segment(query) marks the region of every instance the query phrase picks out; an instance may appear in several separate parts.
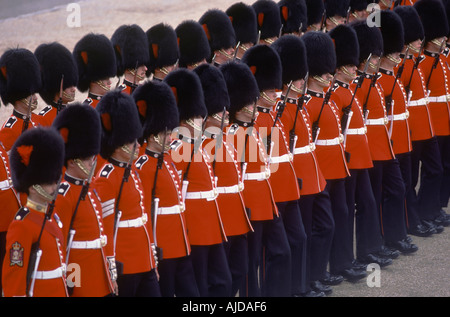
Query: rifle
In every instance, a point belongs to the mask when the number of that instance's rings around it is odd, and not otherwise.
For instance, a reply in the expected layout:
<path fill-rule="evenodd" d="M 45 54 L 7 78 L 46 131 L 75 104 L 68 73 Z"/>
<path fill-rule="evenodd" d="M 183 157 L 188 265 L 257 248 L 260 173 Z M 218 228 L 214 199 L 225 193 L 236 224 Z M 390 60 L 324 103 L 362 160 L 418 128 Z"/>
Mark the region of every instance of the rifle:
<path fill-rule="evenodd" d="M 134 75 L 133 82 L 131 88 L 131 92 L 132 94 L 137 87 L 136 81 L 137 77 L 138 63 L 140 62 L 136 61 L 136 67 L 135 65 Z"/>
<path fill-rule="evenodd" d="M 425 40 L 422 40 L 421 46 L 419 50 L 417 58 L 415 60 L 412 71 L 411 72 L 408 83 L 405 87 L 405 90 L 408 97 L 412 80 L 414 72 L 418 69 L 419 64 L 421 61 L 421 54 L 424 48 Z M 406 59 L 406 55 L 405 53 L 405 57 Z"/>
<path fill-rule="evenodd" d="M 226 109 L 225 106 L 222 114 L 221 123 L 220 132 L 216 139 L 216 147 L 214 155 L 214 158 L 212 166 L 213 166 L 213 171 L 215 171 L 215 167 L 217 154 L 217 150 L 221 147 L 223 138 L 223 132 L 225 119 L 226 113 Z"/>
<path fill-rule="evenodd" d="M 363 72 L 361 74 L 358 79 L 358 81 L 354 91 L 352 95 L 352 98 L 350 104 L 342 109 L 343 113 L 343 115 L 341 119 L 342 127 L 346 129 L 343 130 L 344 138 L 346 135 L 346 131 L 348 127 L 349 121 L 349 116 L 351 109 L 353 103 L 356 95 L 357 90 L 362 86 L 364 80 L 367 73 L 367 69 L 372 55 L 372 53 L 370 53 L 366 61 Z"/>
<path fill-rule="evenodd" d="M 86 178 L 83 182 L 82 188 L 79 195 L 71 220 L 69 227 L 69 234 L 67 240 L 68 241 L 66 249 L 66 266 L 68 265 L 70 252 L 72 245 L 74 236 L 76 232 L 76 231 L 73 227 L 74 221 L 81 201 L 84 201 L 87 194 L 96 168 L 97 161 L 96 157 L 87 179 Z"/>
<path fill-rule="evenodd" d="M 157 247 L 156 226 L 157 220 L 157 216 L 159 204 L 159 198 L 156 197 L 156 187 L 159 170 L 161 171 L 164 160 L 164 156 L 166 144 L 167 130 L 166 126 L 163 139 L 161 152 L 159 158 L 158 156 L 157 165 L 154 178 L 152 191 L 151 210 L 151 216 L 153 223 L 153 234 L 154 242 L 158 259 L 161 260 L 162 258 L 162 249 Z"/>
<path fill-rule="evenodd" d="M 403 72 L 404 66 L 406 61 L 406 57 L 409 49 L 408 47 L 405 53 L 405 56 L 401 65 L 398 70 L 394 81 L 393 86 L 389 95 L 385 96 L 386 105 L 386 109 L 388 113 L 392 106 L 392 96 L 394 92 L 397 81 L 401 76 Z"/>
<path fill-rule="evenodd" d="M 118 224 L 120 220 L 122 213 L 119 209 L 119 205 L 123 189 L 124 183 L 128 182 L 129 177 L 131 172 L 131 168 L 134 160 L 135 158 L 135 154 L 137 145 L 136 141 L 133 146 L 133 150 L 131 154 L 130 158 L 125 167 L 117 198 L 115 202 L 114 213 L 114 250 L 115 248 L 115 244 L 117 236 Z"/>
<path fill-rule="evenodd" d="M 205 128 L 207 120 L 207 116 L 203 119 L 202 128 L 199 135 L 196 139 L 195 139 L 193 148 L 191 152 L 190 159 L 190 160 L 183 175 L 182 194 L 183 199 L 186 196 L 188 184 L 189 184 L 188 177 L 188 175 L 193 158 L 195 153 L 197 153 L 198 149 L 199 149 L 202 142 L 203 136 L 203 132 Z"/>
<path fill-rule="evenodd" d="M 439 51 L 436 56 L 431 70 L 427 80 L 426 87 L 428 91 L 428 89 L 429 85 L 432 74 L 435 68 L 436 68 L 440 58 L 440 55 L 442 51 L 445 44 L 445 40 L 443 40 L 440 47 Z"/>
<path fill-rule="evenodd" d="M 57 113 L 57 114 L 61 111 L 63 106 L 62 104 L 63 100 L 62 99 L 63 91 L 64 75 L 63 73 L 62 76 L 60 86 L 60 93 L 59 98 L 56 105 Z"/>
<path fill-rule="evenodd" d="M 376 70 L 374 74 L 372 75 L 371 82 L 366 98 L 366 99 L 363 105 L 363 110 L 364 118 L 367 119 L 368 115 L 368 111 L 367 107 L 368 101 L 371 91 L 372 88 L 375 87 L 376 81 L 378 78 L 378 74 L 380 66 L 381 60 L 383 54 L 379 54 L 381 55 L 379 60 L 378 61 Z"/>
<path fill-rule="evenodd" d="M 246 132 L 244 144 L 243 158 L 241 164 L 241 168 L 242 168 L 245 162 L 245 155 L 246 147 L 248 143 L 249 136 L 253 133 L 254 123 L 256 119 L 257 104 L 259 97 L 256 97 L 254 104 L 251 122 L 250 123 L 249 128 L 251 128 L 251 130 Z"/>
<path fill-rule="evenodd" d="M 291 88 L 293 84 L 293 81 L 291 80 L 287 88 L 286 95 L 285 93 L 285 98 L 280 102 L 278 103 L 277 108 L 277 113 L 272 126 L 270 135 L 268 135 L 267 140 L 267 147 L 268 151 L 266 152 L 270 153 L 271 145 L 271 138 L 273 131 L 276 126 L 277 123 L 281 117 L 284 111 L 286 105 L 286 101 L 289 95 Z"/>
<path fill-rule="evenodd" d="M 30 254 L 29 264 L 28 264 L 26 280 L 26 292 L 29 297 L 33 297 L 34 286 L 36 278 L 35 275 L 37 271 L 41 257 L 43 252 L 40 248 L 40 243 L 44 229 L 46 224 L 51 218 L 54 210 L 55 204 L 56 199 L 58 194 L 58 190 L 61 180 L 61 176 L 58 182 L 56 189 L 54 193 L 51 201 L 48 206 L 47 212 L 45 214 L 43 221 L 38 238 L 36 242 L 32 244 Z"/>
<path fill-rule="evenodd" d="M 234 52 L 233 56 L 233 60 L 236 60 L 239 49 L 240 43 L 240 41 L 239 41 L 236 46 Z"/>
<path fill-rule="evenodd" d="M 299 111 L 302 109 L 307 89 L 307 83 L 309 76 L 309 72 L 307 72 L 305 76 L 304 81 L 303 89 L 301 97 L 297 100 L 297 105 L 295 117 L 293 126 L 289 133 L 290 142 L 289 143 L 290 152 L 293 153 L 296 142 L 297 137 L 295 133 L 296 125 Z"/>
<path fill-rule="evenodd" d="M 28 112 L 26 117 L 23 123 L 22 132 L 22 133 L 28 130 L 29 124 L 30 120 L 31 122 L 32 109 L 31 111 L 32 99 L 32 95 L 30 95 L 28 102 Z"/>
<path fill-rule="evenodd" d="M 317 119 L 312 125 L 312 134 L 313 142 L 316 142 L 318 135 L 320 131 L 319 123 L 324 107 L 329 101 L 335 81 L 336 77 L 336 74 L 335 74 L 332 81 L 330 86 L 325 95 L 318 118 Z"/>

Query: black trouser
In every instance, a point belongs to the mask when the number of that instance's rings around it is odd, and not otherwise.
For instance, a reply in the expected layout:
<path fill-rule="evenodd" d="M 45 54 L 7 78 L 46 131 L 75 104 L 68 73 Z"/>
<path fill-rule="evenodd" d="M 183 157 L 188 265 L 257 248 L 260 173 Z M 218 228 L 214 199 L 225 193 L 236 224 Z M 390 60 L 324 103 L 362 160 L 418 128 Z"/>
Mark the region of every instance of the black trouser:
<path fill-rule="evenodd" d="M 299 207 L 298 200 L 293 201 L 277 203 L 278 209 L 282 217 L 291 252 L 291 295 L 299 295 L 306 292 L 306 249 L 307 239 Z"/>
<path fill-rule="evenodd" d="M 329 259 L 330 251 L 334 233 L 335 223 L 332 215 L 330 198 L 327 192 L 323 191 L 319 193 L 308 195 L 302 195 L 299 200 L 299 205 L 307 239 L 306 266 L 306 291 L 310 291 L 310 282 L 323 279 L 325 276 Z"/>
<path fill-rule="evenodd" d="M 441 208 L 440 199 L 440 195 L 443 171 L 442 163 L 437 138 L 434 137 L 430 139 L 412 142 L 413 149 L 411 153 L 411 187 L 407 193 L 407 204 L 408 226 L 412 228 L 420 224 L 421 220 L 433 220 Z M 420 184 L 419 181 L 419 174 L 420 176 Z M 417 184 L 419 186 L 417 191 Z"/>
<path fill-rule="evenodd" d="M 331 204 L 335 227 L 332 245 L 331 247 L 329 264 L 330 268 L 330 273 L 337 274 L 344 270 L 352 267 L 353 255 L 353 244 L 351 238 L 354 234 L 350 232 L 349 223 L 349 215 L 346 198 L 345 185 L 345 178 L 328 180 L 327 179 L 327 184 L 325 189 L 330 195 Z"/>
<path fill-rule="evenodd" d="M 441 187 L 440 196 L 441 208 L 445 208 L 448 206 L 450 195 L 450 136 L 439 136 L 437 137 L 440 150 L 442 164 L 443 166 L 443 175 Z"/>
<path fill-rule="evenodd" d="M 131 274 L 119 274 L 117 281 L 119 292 L 118 297 L 161 297 L 161 294 L 157 277 L 155 269 L 146 272 Z"/>
<path fill-rule="evenodd" d="M 379 216 L 378 220 L 381 225 L 383 236 L 385 241 L 392 242 L 398 241 L 407 238 L 404 208 L 405 204 L 405 187 L 402 176 L 399 163 L 397 159 L 383 161 L 373 161 L 374 167 L 369 171 L 372 187 L 379 212 Z"/>
<path fill-rule="evenodd" d="M 232 279 L 223 243 L 208 245 L 191 245 L 191 256 L 199 293 L 201 297 L 227 297 L 231 296 L 231 291 Z"/>
<path fill-rule="evenodd" d="M 283 222 L 281 217 L 274 216 L 274 220 L 252 221 L 253 231 L 248 234 L 249 268 L 247 286 L 247 296 L 252 297 L 258 297 L 262 296 L 273 297 L 286 297 L 291 295 L 291 255 L 290 248 Z"/>
<path fill-rule="evenodd" d="M 350 232 L 355 232 L 355 240 L 352 234 L 349 238 L 351 239 L 350 243 L 356 242 L 356 258 L 362 258 L 371 253 L 375 253 L 380 251 L 383 243 L 380 224 L 378 220 L 378 213 L 377 204 L 373 192 L 368 169 L 350 169 L 351 176 L 345 179 L 346 187 L 347 202 L 349 213 L 349 222 Z"/>
<path fill-rule="evenodd" d="M 160 289 L 162 297 L 198 297 L 199 295 L 191 258 L 190 256 L 186 256 L 177 258 L 164 259 L 159 262 L 158 268 Z"/>
<path fill-rule="evenodd" d="M 246 279 L 248 272 L 248 247 L 247 234 L 243 234 L 241 235 L 231 236 L 227 237 L 228 241 L 224 243 L 225 251 L 228 261 L 229 267 L 231 272 L 232 280 L 231 296 L 236 296 L 239 290 L 239 297 L 245 297 L 245 287 Z"/>

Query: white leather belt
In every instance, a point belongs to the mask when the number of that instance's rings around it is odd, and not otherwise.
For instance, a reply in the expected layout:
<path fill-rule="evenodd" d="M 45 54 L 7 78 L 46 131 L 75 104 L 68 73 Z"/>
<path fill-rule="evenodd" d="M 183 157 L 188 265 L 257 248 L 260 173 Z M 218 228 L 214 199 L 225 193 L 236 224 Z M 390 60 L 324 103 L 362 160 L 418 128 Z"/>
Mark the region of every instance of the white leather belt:
<path fill-rule="evenodd" d="M 266 171 L 265 172 L 255 173 L 246 173 L 244 179 L 247 180 L 253 180 L 262 181 L 270 178 L 270 169 L 266 169 Z"/>
<path fill-rule="evenodd" d="M 374 119 L 366 119 L 365 124 L 368 125 L 384 125 L 388 123 L 388 118 L 386 117 L 382 118 Z"/>
<path fill-rule="evenodd" d="M 278 163 L 291 162 L 293 159 L 293 155 L 290 153 L 288 153 L 281 156 L 273 157 L 270 158 L 270 162 L 273 163 Z"/>
<path fill-rule="evenodd" d="M 316 146 L 315 147 L 315 143 L 309 143 L 311 144 L 302 147 L 296 148 L 295 147 L 294 152 L 293 150 L 294 155 L 301 154 L 309 153 L 315 150 Z"/>
<path fill-rule="evenodd" d="M 232 186 L 221 187 L 217 187 L 217 192 L 220 194 L 236 193 L 240 192 L 244 190 L 244 184 L 242 183 L 237 184 Z"/>
<path fill-rule="evenodd" d="M 175 206 L 167 207 L 162 207 L 158 208 L 158 210 L 157 214 L 160 215 L 179 214 L 181 214 L 184 210 L 184 205 L 173 205 Z"/>
<path fill-rule="evenodd" d="M 64 265 L 63 267 L 59 267 L 56 269 L 49 271 L 36 271 L 33 276 L 34 276 L 35 279 L 40 279 L 42 280 L 59 278 L 62 277 L 65 271 Z"/>
<path fill-rule="evenodd" d="M 213 189 L 209 191 L 190 192 L 187 193 L 185 198 L 188 199 L 200 199 L 213 200 L 217 197 L 218 193 L 216 189 Z"/>
<path fill-rule="evenodd" d="M 12 181 L 8 179 L 6 180 L 5 180 L 1 182 L 0 183 L 0 190 L 6 190 L 12 188 Z"/>
<path fill-rule="evenodd" d="M 431 102 L 445 102 L 450 101 L 450 95 L 441 95 L 443 96 L 432 97 L 428 97 L 428 101 Z"/>
<path fill-rule="evenodd" d="M 336 137 L 332 139 L 319 139 L 315 141 L 316 145 L 327 146 L 337 145 L 341 143 L 343 143 L 343 136 L 342 134 L 338 137 Z"/>
<path fill-rule="evenodd" d="M 388 116 L 389 120 L 395 120 L 393 121 L 402 120 L 407 120 L 405 119 L 409 118 L 409 113 L 408 111 L 400 114 L 392 115 L 394 116 L 390 115 Z"/>
<path fill-rule="evenodd" d="M 346 135 L 363 135 L 367 133 L 367 127 L 363 127 L 361 128 L 351 129 L 347 129 L 346 133 L 348 134 Z"/>
<path fill-rule="evenodd" d="M 429 102 L 429 98 L 421 98 L 421 99 L 410 101 L 409 100 L 408 106 L 410 107 L 419 106 L 423 106 L 428 104 Z"/>
<path fill-rule="evenodd" d="M 129 220 L 125 220 L 119 221 L 119 223 L 118 227 L 121 228 L 140 227 L 144 226 L 147 222 L 148 221 L 148 217 L 147 214 L 142 215 L 144 216 L 135 219 Z"/>
<path fill-rule="evenodd" d="M 107 236 L 105 235 L 101 235 L 101 237 L 94 240 L 88 241 L 73 241 L 72 244 L 71 248 L 74 249 L 99 249 L 107 245 Z"/>

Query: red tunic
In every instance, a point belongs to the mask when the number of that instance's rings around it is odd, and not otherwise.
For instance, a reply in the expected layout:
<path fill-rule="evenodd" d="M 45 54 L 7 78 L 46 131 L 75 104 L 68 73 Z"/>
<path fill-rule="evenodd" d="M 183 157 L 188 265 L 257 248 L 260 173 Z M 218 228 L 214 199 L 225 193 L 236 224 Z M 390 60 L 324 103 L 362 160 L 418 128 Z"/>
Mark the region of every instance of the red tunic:
<path fill-rule="evenodd" d="M 410 85 L 409 90 L 408 102 L 409 120 L 411 135 L 411 140 L 413 141 L 426 140 L 432 138 L 434 134 L 429 108 L 428 95 L 426 88 L 425 80 L 420 63 L 417 69 L 412 72 L 415 61 L 411 57 L 407 57 L 402 75 L 400 79 L 402 81 L 404 88 Z M 425 57 L 421 56 L 422 60 Z"/>
<path fill-rule="evenodd" d="M 9 161 L 9 157 L 1 144 L 0 147 L 0 199 L 2 207 L 1 209 L 0 224 L 0 232 L 6 232 L 11 222 L 14 218 L 14 216 L 21 206 L 21 202 L 19 196 L 15 190 L 12 185 L 12 181 Z"/>
<path fill-rule="evenodd" d="M 359 88 L 356 94 L 361 103 L 364 111 L 364 105 L 367 99 L 367 109 L 368 111 L 365 123 L 367 127 L 367 136 L 372 160 L 377 161 L 389 160 L 395 158 L 388 133 L 387 126 L 388 120 L 385 107 L 384 96 L 382 89 L 377 82 L 371 90 L 370 87 L 372 78 L 372 75 L 367 75 L 363 82 L 361 88 Z M 357 82 L 355 81 L 351 88 L 353 91 Z M 369 94 L 369 90 L 370 89 L 370 96 Z"/>
<path fill-rule="evenodd" d="M 31 248 L 33 243 L 37 242 L 42 226 L 44 218 L 44 213 L 26 207 L 20 209 L 17 213 L 15 219 L 11 222 L 6 239 L 6 253 L 3 265 L 2 275 L 3 283 L 3 291 L 5 297 L 21 296 L 28 296 L 27 291 L 27 269 L 29 264 Z M 42 234 L 39 247 L 42 253 L 37 270 L 37 274 L 33 291 L 33 297 L 67 297 L 65 275 L 63 270 L 65 257 L 64 237 L 54 214 L 52 218 L 46 222 L 45 229 Z M 42 279 L 43 274 L 51 274 L 52 278 Z"/>
<path fill-rule="evenodd" d="M 177 170 L 183 175 L 189 166 L 187 178 L 188 183 L 185 203 L 186 209 L 185 213 L 189 238 L 191 245 L 209 245 L 218 244 L 227 241 L 217 202 L 217 192 L 213 172 L 209 162 L 210 158 L 203 150 L 201 144 L 193 157 L 190 166 L 189 163 L 194 146 L 194 140 L 184 136 L 182 144 L 177 150 L 172 152 L 172 157 Z"/>
<path fill-rule="evenodd" d="M 296 139 L 293 150 L 294 158 L 293 164 L 295 172 L 299 179 L 300 177 L 302 185 L 300 189 L 300 195 L 304 195 L 315 194 L 323 191 L 326 185 L 326 181 L 319 166 L 314 144 L 312 140 L 312 124 L 308 113 L 304 107 L 297 112 L 297 98 L 295 100 L 288 98 L 284 112 L 280 119 L 282 122 L 287 136 L 294 127 L 294 123 L 296 119 L 295 130 Z"/>
<path fill-rule="evenodd" d="M 343 138 L 340 125 L 339 110 L 334 102 L 330 101 L 324 105 L 322 113 L 319 122 L 320 131 L 316 143 L 316 151 L 319 162 L 319 165 L 323 173 L 325 179 L 341 179 L 349 176 L 349 173 L 344 153 L 343 142 Z M 313 123 L 319 118 L 319 114 L 323 103 L 324 94 L 310 91 L 308 93 L 311 97 L 305 105 L 308 112 Z M 322 145 L 322 141 L 331 143 L 327 145 Z"/>
<path fill-rule="evenodd" d="M 267 140 L 267 136 L 271 136 L 271 142 L 273 142 L 269 155 L 270 157 L 270 166 L 271 174 L 270 181 L 274 198 L 276 202 L 283 202 L 297 200 L 300 196 L 300 192 L 297 177 L 294 170 L 293 163 L 293 154 L 290 153 L 289 148 L 289 139 L 286 134 L 282 123 L 279 119 L 274 127 L 276 113 L 268 109 L 269 108 L 258 107 L 259 113 L 256 122 L 259 129 L 258 131 L 263 140 Z"/>
<path fill-rule="evenodd" d="M 151 247 L 152 239 L 152 235 L 151 226 L 147 226 L 147 221 L 150 221 L 150 216 L 147 211 L 144 201 L 145 194 L 140 180 L 133 165 L 128 181 L 124 183 L 118 208 L 122 213 L 118 227 L 115 250 L 116 261 L 123 263 L 123 274 L 130 274 L 147 272 L 155 268 L 155 261 Z M 126 164 L 110 159 L 100 170 L 94 181 L 94 186 L 101 202 L 103 211 L 104 225 L 109 228 L 114 224 L 114 212 Z"/>
<path fill-rule="evenodd" d="M 393 150 L 395 154 L 398 154 L 410 152 L 412 149 L 410 134 L 409 121 L 408 123 L 409 114 L 406 108 L 407 100 L 406 94 L 403 85 L 400 80 L 396 80 L 395 74 L 391 71 L 380 68 L 381 77 L 377 79 L 383 90 L 385 97 L 390 95 L 392 92 L 392 107 L 389 111 L 388 116 L 389 121 L 387 130 L 392 132 L 391 138 L 393 146 Z"/>
<path fill-rule="evenodd" d="M 27 115 L 22 114 L 15 110 L 14 109 L 12 114 L 4 123 L 0 131 L 0 141 L 7 152 L 10 151 L 14 143 L 21 134 L 24 126 L 24 122 L 27 117 Z M 28 130 L 36 126 L 37 119 L 37 115 L 32 112 L 31 119 L 28 125 Z"/>
<path fill-rule="evenodd" d="M 217 178 L 217 189 L 219 193 L 217 200 L 226 235 L 231 236 L 240 235 L 249 232 L 252 228 L 246 212 L 243 195 L 244 185 L 240 165 L 237 160 L 237 153 L 232 144 L 228 144 L 227 140 L 227 135 L 224 134 L 222 140 L 216 148 L 216 143 L 217 135 L 214 135 L 214 138 L 207 138 L 203 144 L 204 149 L 212 160 L 213 170 L 214 174 Z M 215 154 L 215 158 L 216 162 L 213 164 Z M 233 135 L 229 136 L 230 140 Z"/>
<path fill-rule="evenodd" d="M 114 259 L 113 238 L 113 226 L 105 227 L 103 223 L 103 215 L 101 204 L 91 185 L 84 200 L 80 200 L 78 208 L 76 212 L 72 227 L 75 231 L 73 239 L 72 247 L 69 254 L 68 265 L 70 270 L 70 265 L 78 265 L 81 273 L 80 276 L 79 284 L 75 283 L 71 297 L 102 297 L 112 293 L 114 289 L 111 278 L 111 272 L 115 265 Z M 62 182 L 59 188 L 55 207 L 61 217 L 66 246 L 68 241 L 70 225 L 76 208 L 83 185 L 83 181 L 65 174 L 65 182 Z M 68 278 L 71 272 L 68 269 Z"/>
<path fill-rule="evenodd" d="M 429 108 L 434 131 L 437 136 L 445 136 L 450 135 L 450 111 L 448 103 L 448 96 L 450 92 L 448 85 L 448 78 L 447 78 L 449 71 L 445 63 L 446 63 L 445 56 L 441 55 L 437 64 L 437 67 L 431 72 L 431 70 L 434 63 L 436 54 L 424 51 L 425 57 L 424 61 L 420 64 L 425 80 L 426 85 L 430 74 L 432 74 L 429 82 L 428 89 L 430 91 L 429 100 Z"/>
<path fill-rule="evenodd" d="M 58 113 L 58 111 L 56 107 L 52 105 L 48 105 L 39 112 L 37 116 L 37 125 L 40 125 L 46 127 L 51 126 Z M 62 106 L 65 107 L 65 105 Z"/>
<path fill-rule="evenodd" d="M 159 200 L 159 205 L 156 222 L 156 234 L 158 247 L 162 248 L 164 259 L 176 258 L 189 255 L 191 250 L 187 230 L 187 226 L 184 212 L 185 208 L 182 197 L 181 190 L 181 182 L 178 174 L 170 155 L 166 154 L 161 168 L 158 173 L 155 195 Z M 154 186 L 154 179 L 157 166 L 159 153 L 154 153 L 146 149 L 145 153 L 136 160 L 135 164 L 142 182 L 145 193 L 145 203 L 147 210 L 151 210 L 152 198 L 151 194 Z M 149 224 L 154 223 L 153 219 Z"/>
<path fill-rule="evenodd" d="M 239 127 L 237 124 L 233 125 L 236 130 L 234 137 L 234 146 L 237 152 L 237 158 L 245 165 L 244 182 L 244 199 L 245 205 L 250 211 L 250 221 L 272 220 L 274 216 L 278 216 L 278 210 L 274 198 L 270 181 L 271 173 L 270 174 L 269 162 L 265 147 L 261 138 L 258 134 L 258 125 L 251 129 L 247 123 L 240 123 L 244 128 Z"/>
<path fill-rule="evenodd" d="M 349 169 L 364 169 L 373 167 L 367 136 L 366 134 L 367 130 L 364 121 L 363 111 L 360 103 L 356 95 L 352 102 L 353 91 L 351 91 L 348 84 L 337 81 L 338 87 L 333 92 L 330 99 L 333 100 L 340 110 L 339 118 L 342 118 L 343 114 L 343 109 L 352 103 L 351 107 L 351 115 L 346 135 L 345 148 L 346 152 L 350 153 L 350 159 L 347 163 Z"/>

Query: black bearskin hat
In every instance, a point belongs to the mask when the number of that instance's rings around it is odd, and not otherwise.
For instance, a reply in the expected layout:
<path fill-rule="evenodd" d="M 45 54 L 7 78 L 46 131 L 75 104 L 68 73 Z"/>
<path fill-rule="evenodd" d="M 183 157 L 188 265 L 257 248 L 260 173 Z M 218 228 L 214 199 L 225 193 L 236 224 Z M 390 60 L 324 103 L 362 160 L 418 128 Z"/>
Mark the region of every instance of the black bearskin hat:
<path fill-rule="evenodd" d="M 238 2 L 229 7 L 226 12 L 232 22 L 232 25 L 234 29 L 236 38 L 236 42 L 240 42 L 241 44 L 248 43 L 256 43 L 258 35 L 257 22 L 256 14 L 252 7 L 242 2 Z"/>
<path fill-rule="evenodd" d="M 209 44 L 208 39 L 204 30 L 201 24 L 196 21 L 188 20 L 183 22 L 176 27 L 175 31 L 177 35 L 179 47 L 180 57 L 179 63 L 181 67 L 185 67 L 196 64 L 200 62 L 205 59 L 208 60 L 211 55 L 211 50 Z"/>
<path fill-rule="evenodd" d="M 72 54 L 65 46 L 57 42 L 39 45 L 35 51 L 35 55 L 40 65 L 42 83 L 42 87 L 39 93 L 43 100 L 48 104 L 53 104 L 56 94 L 59 94 L 61 87 L 61 80 L 63 80 L 63 89 L 66 89 L 70 87 L 76 87 L 78 82 L 78 72 L 76 64 Z"/>
<path fill-rule="evenodd" d="M 302 39 L 294 35 L 285 34 L 274 42 L 271 47 L 275 49 L 280 57 L 281 62 L 282 66 L 282 76 L 283 84 L 287 84 L 291 81 L 294 81 L 305 78 L 308 68 L 307 62 L 306 49 Z"/>
<path fill-rule="evenodd" d="M 307 17 L 308 25 L 312 25 L 314 24 L 321 23 L 323 18 L 324 18 L 325 9 L 324 2 L 320 0 L 305 0 L 307 7 Z"/>
<path fill-rule="evenodd" d="M 149 63 L 147 64 L 148 72 L 148 76 L 152 73 L 157 69 L 169 66 L 176 64 L 179 59 L 180 55 L 177 40 L 177 36 L 174 29 L 169 25 L 162 23 L 160 23 L 148 29 L 146 33 L 148 41 L 150 58 L 149 59 Z"/>
<path fill-rule="evenodd" d="M 411 6 L 397 6 L 394 11 L 402 20 L 404 28 L 404 40 L 405 44 L 408 44 L 420 39 L 420 40 L 424 40 L 424 30 L 419 16 L 416 10 Z"/>
<path fill-rule="evenodd" d="M 234 30 L 232 23 L 230 19 L 226 13 L 220 10 L 216 9 L 211 9 L 206 12 L 200 17 L 199 22 L 202 25 L 208 39 L 212 55 L 215 50 L 234 48 L 236 44 L 236 38 Z"/>
<path fill-rule="evenodd" d="M 0 58 L 0 95 L 3 102 L 6 105 L 10 103 L 13 104 L 17 101 L 27 97 L 39 91 L 42 83 L 38 60 L 32 52 L 24 48 L 8 49 Z"/>
<path fill-rule="evenodd" d="M 359 61 L 360 64 L 366 61 L 370 54 L 377 56 L 383 56 L 383 38 L 380 30 L 376 27 L 369 27 L 364 19 L 361 21 L 356 21 L 349 24 L 355 31 L 357 35 L 360 50 Z"/>
<path fill-rule="evenodd" d="M 142 126 L 140 122 L 137 108 L 133 98 L 129 95 L 118 90 L 112 90 L 103 96 L 95 109 L 100 115 L 102 130 L 100 155 L 105 159 L 108 159 L 114 152 L 118 148 L 126 144 L 132 143 L 141 137 L 142 133 Z"/>
<path fill-rule="evenodd" d="M 37 185 L 57 183 L 61 176 L 64 162 L 64 143 L 63 139 L 54 128 L 46 127 L 38 127 L 26 131 L 19 136 L 12 148 L 10 154 L 10 159 L 12 178 L 14 188 L 19 192 L 29 194 L 29 187 L 33 185 Z"/>
<path fill-rule="evenodd" d="M 261 33 L 260 39 L 264 40 L 269 38 L 278 37 L 280 33 L 282 25 L 281 21 L 280 10 L 278 6 L 274 1 L 270 0 L 257 0 L 252 6 L 255 12 L 257 19 L 257 23 L 258 29 Z"/>
<path fill-rule="evenodd" d="M 176 99 L 180 117 L 180 121 L 184 121 L 199 116 L 205 118 L 208 114 L 204 99 L 204 95 L 199 77 L 194 71 L 184 68 L 180 68 L 169 73 L 164 80 L 171 88 Z"/>
<path fill-rule="evenodd" d="M 99 114 L 94 108 L 77 102 L 70 105 L 59 112 L 52 124 L 53 127 L 59 131 L 65 143 L 65 161 L 78 158 L 82 159 L 99 154 L 100 152 L 101 124 Z"/>
<path fill-rule="evenodd" d="M 350 4 L 350 0 L 324 0 L 326 16 L 327 18 L 336 16 L 343 17 L 347 17 L 348 12 Z"/>
<path fill-rule="evenodd" d="M 360 11 L 364 11 L 366 10 L 368 5 L 368 1 L 366 0 L 350 0 L 350 8 L 351 12 Z"/>
<path fill-rule="evenodd" d="M 310 76 L 320 76 L 324 74 L 330 73 L 334 73 L 336 66 L 336 55 L 334 45 L 332 40 L 330 36 L 326 33 L 318 31 L 309 31 L 302 36 L 306 49 L 308 67 Z"/>
<path fill-rule="evenodd" d="M 380 28 L 383 39 L 384 54 L 387 55 L 394 53 L 397 53 L 402 51 L 404 47 L 404 30 L 401 18 L 394 12 L 390 10 L 381 10 Z"/>
<path fill-rule="evenodd" d="M 132 96 L 134 99 L 137 106 L 143 129 L 142 138 L 146 139 L 152 135 L 156 135 L 161 132 L 164 132 L 166 128 L 170 131 L 178 127 L 180 121 L 178 109 L 175 97 L 171 89 L 168 84 L 162 81 L 149 81 L 137 87 Z"/>
<path fill-rule="evenodd" d="M 224 108 L 228 110 L 230 105 L 230 101 L 226 84 L 225 80 L 221 71 L 216 67 L 209 64 L 203 64 L 194 69 L 194 71 L 199 77 L 201 82 L 204 95 L 205 104 L 209 115 L 223 112 Z"/>
<path fill-rule="evenodd" d="M 434 39 L 449 35 L 449 26 L 447 17 L 445 9 L 443 4 L 441 0 L 418 0 L 414 5 L 414 7 L 417 11 L 421 19 L 424 30 L 425 37 L 425 41 L 428 42 Z"/>
<path fill-rule="evenodd" d="M 230 100 L 230 106 L 229 111 L 231 117 L 247 105 L 253 105 L 259 96 L 260 92 L 255 78 L 249 67 L 244 63 L 236 61 L 230 61 L 221 65 L 220 68 L 227 86 L 227 89 Z"/>
<path fill-rule="evenodd" d="M 359 66 L 359 44 L 357 35 L 354 29 L 347 25 L 343 25 L 335 26 L 329 33 L 330 37 L 332 38 L 335 45 L 336 57 L 336 68 L 348 65 L 352 65 Z"/>
<path fill-rule="evenodd" d="M 149 60 L 149 53 L 148 40 L 146 34 L 142 28 L 135 24 L 130 25 L 122 25 L 112 34 L 111 42 L 114 48 L 116 56 L 117 72 L 117 76 L 122 76 L 127 69 L 131 69 L 133 70 L 137 67 L 148 64 Z"/>
<path fill-rule="evenodd" d="M 282 67 L 280 58 L 277 52 L 270 46 L 258 44 L 246 51 L 242 58 L 242 62 L 249 66 L 257 81 L 260 92 L 271 89 L 282 89 Z"/>
<path fill-rule="evenodd" d="M 282 33 L 285 34 L 303 31 L 306 31 L 308 25 L 307 20 L 307 10 L 305 0 L 282 0 L 277 3 L 280 9 L 282 24 Z"/>
<path fill-rule="evenodd" d="M 74 48 L 73 54 L 77 65 L 79 78 L 78 84 L 78 88 L 82 93 L 88 90 L 91 82 L 105 79 L 115 77 L 117 72 L 116 59 L 113 46 L 110 40 L 103 34 L 95 34 L 91 33 L 84 36 L 81 40 L 77 42 Z"/>

